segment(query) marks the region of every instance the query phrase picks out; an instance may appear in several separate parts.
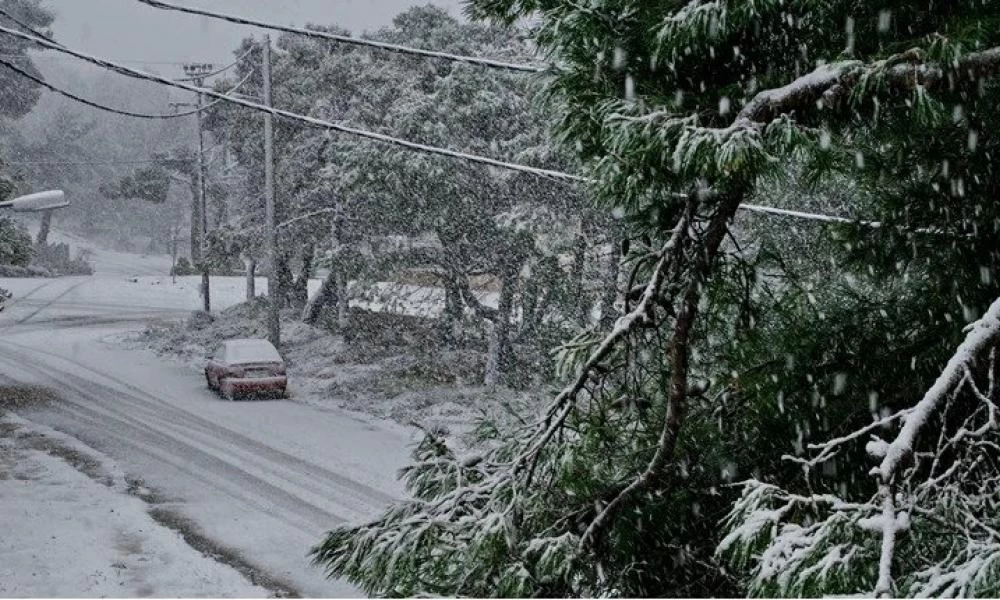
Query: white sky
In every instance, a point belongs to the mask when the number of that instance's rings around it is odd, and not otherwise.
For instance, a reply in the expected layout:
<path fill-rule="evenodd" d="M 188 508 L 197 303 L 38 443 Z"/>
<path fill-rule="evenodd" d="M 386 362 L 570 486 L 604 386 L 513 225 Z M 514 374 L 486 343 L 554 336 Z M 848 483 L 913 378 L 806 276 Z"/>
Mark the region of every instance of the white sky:
<path fill-rule="evenodd" d="M 48 0 L 44 3 L 58 14 L 52 29 L 58 41 L 68 46 L 118 61 L 185 62 L 206 62 L 222 65 L 234 59 L 232 52 L 246 35 L 261 35 L 261 30 L 203 17 L 155 9 L 134 0 Z M 336 24 L 358 33 L 390 24 L 393 17 L 409 7 L 427 4 L 428 0 L 175 0 L 180 4 L 244 16 L 285 25 Z M 446 8 L 455 16 L 461 16 L 462 0 L 432 0 L 433 4 Z M 156 70 L 166 74 L 173 67 L 160 64 Z"/>

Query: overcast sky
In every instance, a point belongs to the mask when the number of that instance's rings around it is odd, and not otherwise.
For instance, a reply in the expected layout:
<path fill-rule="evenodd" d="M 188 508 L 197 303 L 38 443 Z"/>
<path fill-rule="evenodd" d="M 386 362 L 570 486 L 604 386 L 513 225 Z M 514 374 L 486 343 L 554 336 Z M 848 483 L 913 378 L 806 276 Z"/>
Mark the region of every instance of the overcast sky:
<path fill-rule="evenodd" d="M 261 34 L 260 30 L 204 17 L 160 10 L 141 4 L 135 0 L 46 0 L 46 4 L 58 15 L 52 28 L 57 40 L 70 47 L 119 61 L 149 61 L 153 63 L 196 61 L 222 65 L 234 59 L 232 53 L 242 38 L 252 34 Z M 288 25 L 303 25 L 307 23 L 336 24 L 358 33 L 390 24 L 395 15 L 412 6 L 428 4 L 428 0 L 176 0 L 176 3 Z M 446 8 L 455 16 L 461 15 L 461 0 L 431 0 L 433 4 Z M 168 64 L 156 65 L 156 71 L 167 73 L 171 68 Z"/>

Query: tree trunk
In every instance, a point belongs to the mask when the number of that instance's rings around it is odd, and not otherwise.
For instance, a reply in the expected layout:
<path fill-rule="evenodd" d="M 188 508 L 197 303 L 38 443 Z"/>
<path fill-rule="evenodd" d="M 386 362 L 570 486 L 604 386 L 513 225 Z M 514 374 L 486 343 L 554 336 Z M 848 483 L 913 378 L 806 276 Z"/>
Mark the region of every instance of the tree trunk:
<path fill-rule="evenodd" d="M 600 305 L 600 329 L 609 330 L 613 325 L 616 317 L 614 306 L 617 300 L 619 291 L 619 279 L 621 271 L 621 258 L 619 254 L 620 245 L 617 239 L 613 239 L 613 246 L 609 256 Z"/>
<path fill-rule="evenodd" d="M 176 227 L 171 230 L 171 238 L 170 242 L 171 258 L 172 262 L 171 271 L 172 282 L 176 284 L 176 272 L 177 262 L 178 246 L 179 228 Z"/>
<path fill-rule="evenodd" d="M 487 366 L 487 372 L 484 384 L 488 386 L 496 386 L 504 375 L 509 371 L 512 363 L 510 336 L 510 323 L 513 306 L 513 299 L 517 281 L 518 270 L 512 265 L 507 265 L 501 276 L 501 288 L 496 319 L 488 329 L 489 343 L 486 362 Z"/>
<path fill-rule="evenodd" d="M 303 310 L 308 301 L 308 284 L 311 274 L 315 247 L 313 243 L 308 243 L 303 246 L 302 253 L 301 262 L 298 275 L 294 279 L 292 288 L 289 295 L 289 302 L 292 307 L 298 310 Z"/>
<path fill-rule="evenodd" d="M 500 362 L 500 347 L 498 335 L 498 328 L 495 324 L 488 320 L 484 320 L 484 326 L 486 330 L 488 345 L 485 368 L 484 385 L 491 391 L 495 389 L 499 382 L 500 374 L 499 364 Z"/>
<path fill-rule="evenodd" d="M 289 305 L 290 294 L 293 287 L 293 275 L 289 263 L 289 258 L 287 254 L 279 250 L 277 253 L 275 269 L 276 276 L 275 281 L 276 285 L 275 296 L 278 300 L 279 308 L 283 308 Z"/>
<path fill-rule="evenodd" d="M 335 300 L 337 309 L 337 328 L 343 333 L 350 325 L 348 286 L 349 280 L 346 262 L 348 246 L 345 239 L 343 207 L 338 201 L 336 214 L 331 226 L 331 232 L 333 256 L 333 263 L 331 267 L 334 285 Z"/>
<path fill-rule="evenodd" d="M 225 196 L 216 200 L 218 206 L 216 212 L 215 229 L 220 229 L 229 224 L 229 213 L 228 200 Z"/>
<path fill-rule="evenodd" d="M 339 298 L 337 287 L 336 269 L 331 269 L 324 279 L 318 292 L 307 303 L 302 312 L 302 321 L 309 324 L 315 325 L 322 314 L 323 309 L 334 304 Z"/>
<path fill-rule="evenodd" d="M 458 277 L 464 276 L 448 268 L 442 282 L 445 289 L 445 305 L 442 322 L 443 332 L 448 343 L 456 343 L 460 339 L 461 322 L 463 310 L 462 289 L 458 281 Z"/>
<path fill-rule="evenodd" d="M 48 246 L 48 238 L 51 228 L 52 212 L 50 209 L 42 212 L 40 227 L 36 242 L 37 246 L 43 249 Z"/>
<path fill-rule="evenodd" d="M 586 222 L 582 219 L 575 235 L 573 251 L 572 278 L 572 283 L 574 295 L 574 320 L 582 327 L 586 327 L 589 322 L 589 308 L 584 287 L 584 272 L 587 242 L 585 232 Z"/>
<path fill-rule="evenodd" d="M 256 295 L 255 282 L 257 263 L 255 259 L 251 257 L 244 257 L 245 272 L 246 278 L 246 301 L 251 304 L 254 300 Z"/>
<path fill-rule="evenodd" d="M 435 232 L 441 244 L 441 253 L 438 263 L 443 270 L 443 283 L 445 290 L 445 306 L 441 326 L 446 342 L 454 344 L 460 340 L 463 314 L 466 304 L 476 311 L 477 305 L 474 299 L 466 298 L 469 293 L 469 284 L 466 270 L 469 266 L 469 261 L 460 235 L 450 228 L 440 226 Z"/>
<path fill-rule="evenodd" d="M 342 331 L 349 326 L 349 308 L 347 268 L 345 264 L 346 256 L 346 246 L 343 240 L 343 217 L 338 213 L 333 220 L 330 233 L 332 262 L 329 273 L 325 278 L 318 293 L 307 304 L 303 311 L 302 320 L 310 324 L 318 321 L 325 307 L 335 305 L 337 327 Z M 310 255 L 314 252 L 310 246 Z"/>
<path fill-rule="evenodd" d="M 335 269 L 337 313 L 337 326 L 342 331 L 348 327 L 350 323 L 349 310 L 348 282 L 345 269 L 341 266 Z"/>

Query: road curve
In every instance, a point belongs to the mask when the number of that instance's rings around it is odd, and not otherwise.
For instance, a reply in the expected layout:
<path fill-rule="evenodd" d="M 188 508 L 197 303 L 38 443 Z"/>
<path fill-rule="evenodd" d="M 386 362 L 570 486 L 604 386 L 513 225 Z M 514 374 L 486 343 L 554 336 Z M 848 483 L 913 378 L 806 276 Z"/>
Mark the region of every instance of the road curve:
<path fill-rule="evenodd" d="M 155 492 L 157 510 L 168 510 L 199 529 L 198 534 L 227 549 L 283 587 L 310 596 L 358 596 L 358 591 L 345 583 L 326 579 L 320 570 L 309 565 L 307 553 L 327 529 L 344 522 L 369 518 L 402 493 L 394 472 L 405 462 L 411 437 L 405 429 L 370 421 L 336 410 L 324 410 L 291 401 L 228 402 L 207 391 L 199 372 L 182 366 L 169 364 L 149 353 L 124 351 L 102 340 L 151 318 L 176 317 L 185 311 L 171 306 L 153 307 L 110 301 L 88 292 L 89 286 L 101 286 L 100 277 L 47 282 L 19 299 L 20 304 L 0 319 L 0 380 L 19 385 L 43 386 L 53 391 L 55 399 L 46 404 L 18 409 L 19 416 L 74 436 L 115 461 L 130 476 Z"/>

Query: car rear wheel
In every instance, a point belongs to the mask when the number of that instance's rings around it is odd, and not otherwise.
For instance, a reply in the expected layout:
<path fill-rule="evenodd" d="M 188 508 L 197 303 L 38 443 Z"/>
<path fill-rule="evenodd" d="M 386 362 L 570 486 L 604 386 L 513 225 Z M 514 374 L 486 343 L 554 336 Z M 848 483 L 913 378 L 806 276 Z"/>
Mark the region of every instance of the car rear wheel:
<path fill-rule="evenodd" d="M 227 386 L 224 381 L 220 381 L 219 389 L 221 393 L 224 398 L 230 401 L 234 401 L 236 397 L 235 390 L 231 385 Z"/>

